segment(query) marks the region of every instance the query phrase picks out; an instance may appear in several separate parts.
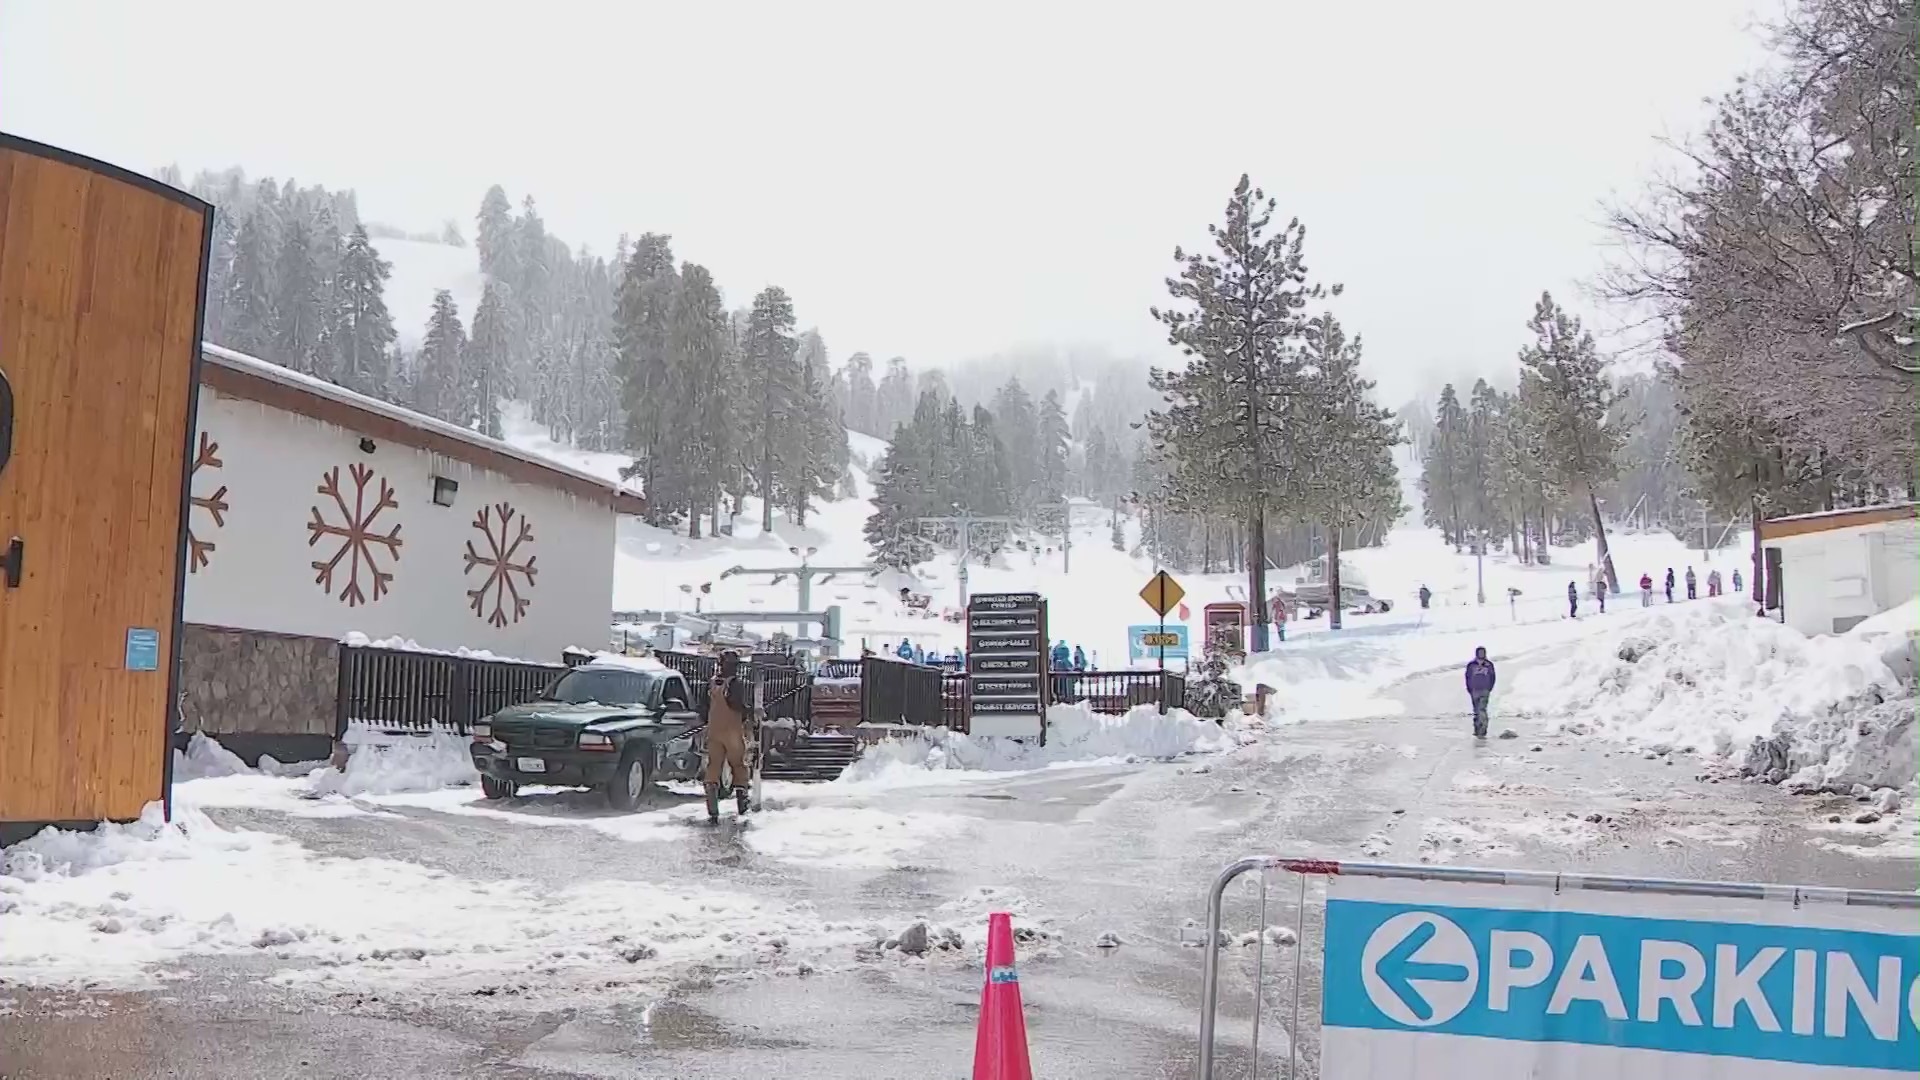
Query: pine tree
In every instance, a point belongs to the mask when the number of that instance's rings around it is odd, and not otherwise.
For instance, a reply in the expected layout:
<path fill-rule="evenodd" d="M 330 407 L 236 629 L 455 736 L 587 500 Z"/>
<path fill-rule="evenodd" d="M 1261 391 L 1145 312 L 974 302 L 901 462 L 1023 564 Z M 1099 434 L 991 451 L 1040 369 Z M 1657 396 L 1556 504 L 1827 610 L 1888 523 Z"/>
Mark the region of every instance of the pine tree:
<path fill-rule="evenodd" d="M 1485 379 L 1477 379 L 1471 391 L 1465 425 L 1463 444 L 1464 516 L 1474 552 L 1484 554 L 1489 542 L 1500 530 L 1494 492 L 1497 463 L 1495 441 L 1499 398 Z"/>
<path fill-rule="evenodd" d="M 625 264 L 614 319 L 615 368 L 621 387 L 626 447 L 637 456 L 632 475 L 642 476 L 649 499 L 649 517 L 654 525 L 661 525 L 674 508 L 666 500 L 653 501 L 656 468 L 675 404 L 669 386 L 670 317 L 680 283 L 668 235 L 649 233 L 640 238 Z"/>
<path fill-rule="evenodd" d="M 933 547 L 922 535 L 914 519 L 924 515 L 925 503 L 925 483 L 919 468 L 925 456 L 914 432 L 902 425 L 894 429 L 892 440 L 875 473 L 874 513 L 868 518 L 863 531 L 875 563 L 902 571 L 933 557 Z"/>
<path fill-rule="evenodd" d="M 673 505 L 687 507 L 689 538 L 699 537 L 701 509 L 714 508 L 713 531 L 721 529 L 717 507 L 722 486 L 737 457 L 735 393 L 740 362 L 718 286 L 706 268 L 689 262 L 683 266 L 670 320 L 668 397 L 672 403 L 663 450 L 661 483 Z"/>
<path fill-rule="evenodd" d="M 1068 461 L 1070 450 L 1070 436 L 1069 425 L 1057 392 L 1049 389 L 1042 399 L 1037 418 L 1038 432 L 1038 512 L 1035 522 L 1046 531 L 1064 531 L 1066 524 L 1065 502 L 1068 482 Z"/>
<path fill-rule="evenodd" d="M 798 382 L 793 361 L 797 344 L 793 333 L 795 317 L 791 298 L 778 286 L 769 286 L 755 297 L 743 343 L 745 394 L 753 409 L 748 458 L 754 470 L 755 487 L 762 500 L 762 530 L 770 532 L 777 493 L 776 458 L 781 447 L 783 426 L 796 421 L 791 412 Z"/>
<path fill-rule="evenodd" d="M 1316 436 L 1297 475 L 1298 492 L 1290 502 L 1308 518 L 1319 523 L 1326 533 L 1329 595 L 1329 628 L 1338 629 L 1342 624 L 1340 558 L 1343 531 L 1370 520 L 1389 523 L 1402 513 L 1399 484 L 1391 453 L 1401 438 L 1396 420 L 1370 399 L 1374 384 L 1360 375 L 1361 341 L 1357 336 L 1349 340 L 1335 317 L 1324 314 L 1310 322 L 1305 335 L 1303 388 L 1307 406 L 1318 420 Z"/>
<path fill-rule="evenodd" d="M 476 217 L 475 245 L 482 274 L 490 279 L 507 285 L 518 280 L 513 240 L 514 226 L 511 204 L 503 189 L 497 184 L 488 188 Z"/>
<path fill-rule="evenodd" d="M 1172 450 L 1181 473 L 1179 486 L 1207 500 L 1208 509 L 1243 517 L 1248 538 L 1249 596 L 1256 648 L 1265 650 L 1267 634 L 1265 524 L 1270 504 L 1291 486 L 1287 474 L 1304 448 L 1289 444 L 1312 439 L 1312 421 L 1299 414 L 1302 379 L 1292 346 L 1305 332 L 1302 308 L 1339 288 L 1308 284 L 1302 249 L 1305 231 L 1296 219 L 1269 236 L 1274 204 L 1243 175 L 1228 204 L 1223 225 L 1208 227 L 1217 254 L 1188 254 L 1176 247 L 1179 276 L 1167 282 L 1175 307 L 1151 311 L 1188 359 L 1184 371 L 1152 373 L 1152 386 L 1165 397 L 1168 407 L 1150 414 L 1148 426 L 1157 445 Z"/>
<path fill-rule="evenodd" d="M 888 361 L 886 372 L 876 389 L 874 424 L 882 431 L 891 431 L 894 426 L 906 423 L 911 417 L 915 404 L 912 375 L 908 372 L 904 358 L 894 357 Z"/>
<path fill-rule="evenodd" d="M 502 396 L 502 384 L 512 348 L 507 322 L 508 318 L 500 288 L 490 282 L 483 286 L 482 296 L 473 316 L 471 339 L 468 346 L 463 399 L 460 407 L 462 424 L 474 424 L 487 436 L 498 438 L 502 436 L 499 402 Z"/>
<path fill-rule="evenodd" d="M 885 430 L 878 424 L 875 407 L 876 389 L 873 382 L 871 357 L 866 352 L 856 352 L 849 358 L 842 374 L 847 384 L 845 423 L 849 429 L 872 435 Z"/>
<path fill-rule="evenodd" d="M 344 249 L 335 289 L 338 334 L 335 344 L 338 381 L 347 388 L 367 395 L 382 396 L 390 391 L 389 351 L 396 340 L 396 330 L 384 299 L 384 285 L 390 274 L 390 263 L 381 259 L 371 244 L 364 225 L 355 227 Z"/>
<path fill-rule="evenodd" d="M 461 415 L 465 371 L 466 335 L 450 292 L 443 289 L 435 293 L 431 314 L 417 362 L 415 406 L 419 411 L 465 427 L 470 419 Z"/>
<path fill-rule="evenodd" d="M 270 214 L 258 207 L 245 218 L 236 235 L 233 260 L 224 307 L 226 323 L 226 344 L 238 351 L 262 358 L 270 357 L 275 348 L 274 302 L 274 267 L 277 251 L 277 242 Z"/>
<path fill-rule="evenodd" d="M 1544 291 L 1527 326 L 1537 335 L 1535 343 L 1521 351 L 1523 397 L 1531 390 L 1539 406 L 1546 462 L 1557 475 L 1566 491 L 1585 495 L 1597 537 L 1599 557 L 1610 590 L 1618 592 L 1618 580 L 1608 547 L 1597 495 L 1598 485 L 1616 475 L 1616 454 L 1625 432 L 1607 426 L 1606 417 L 1617 396 L 1591 335 L 1582 330 L 1579 320 L 1558 307 Z"/>
<path fill-rule="evenodd" d="M 1464 542 L 1460 511 L 1465 484 L 1467 448 L 1466 417 L 1452 383 L 1444 385 L 1435 410 L 1432 432 L 1425 450 L 1420 485 L 1423 497 L 1423 515 L 1427 525 L 1442 528 L 1444 540 L 1458 551 Z"/>
<path fill-rule="evenodd" d="M 1040 436 L 1039 417 L 1032 399 L 1017 377 L 1011 379 L 998 390 L 993 400 L 992 409 L 1007 455 L 1009 488 L 1012 494 L 1014 510 L 1024 515 L 1030 513 L 1036 504 L 1036 489 L 1040 468 Z"/>

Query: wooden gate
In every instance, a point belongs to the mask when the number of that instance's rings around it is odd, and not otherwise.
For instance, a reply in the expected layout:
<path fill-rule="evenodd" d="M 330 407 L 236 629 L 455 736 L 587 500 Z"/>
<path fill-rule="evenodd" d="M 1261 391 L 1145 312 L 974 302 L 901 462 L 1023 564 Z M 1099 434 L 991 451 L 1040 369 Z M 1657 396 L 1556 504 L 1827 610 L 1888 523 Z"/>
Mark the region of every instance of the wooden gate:
<path fill-rule="evenodd" d="M 182 598 L 188 444 L 193 430 L 211 207 L 145 177 L 39 144 L 0 134 L 0 371 L 11 391 L 0 398 L 0 432 L 10 432 L 10 453 L 0 453 L 0 825 L 130 819 L 169 794 L 171 721 Z"/>

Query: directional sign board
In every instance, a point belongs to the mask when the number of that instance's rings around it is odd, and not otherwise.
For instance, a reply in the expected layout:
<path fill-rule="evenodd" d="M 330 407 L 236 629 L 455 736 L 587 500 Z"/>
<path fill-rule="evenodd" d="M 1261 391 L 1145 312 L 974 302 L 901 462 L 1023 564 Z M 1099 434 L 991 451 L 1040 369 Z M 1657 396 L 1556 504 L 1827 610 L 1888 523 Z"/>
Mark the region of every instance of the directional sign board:
<path fill-rule="evenodd" d="M 1153 624 L 1128 626 L 1129 662 L 1133 665 L 1157 662 L 1163 639 L 1166 659 L 1169 663 L 1184 663 L 1190 659 L 1190 641 L 1188 628 L 1183 625 L 1169 625 L 1163 630 Z"/>
<path fill-rule="evenodd" d="M 1370 1080 L 1418 1076 L 1538 1077 L 1542 1080 L 1589 1080 L 1656 1076 L 1780 1080 L 1911 1078 L 1920 1056 L 1920 924 L 1911 910 L 1831 904 L 1501 886 L 1338 876 L 1330 879 L 1326 912 L 1322 1033 L 1322 1080 Z"/>
<path fill-rule="evenodd" d="M 1140 596 L 1156 614 L 1164 616 L 1176 606 L 1185 595 L 1184 590 L 1172 576 L 1163 570 L 1156 573 L 1141 590 Z"/>
<path fill-rule="evenodd" d="M 970 733 L 976 735 L 1036 737 L 1044 741 L 1044 716 L 1047 698 L 1046 655 L 1048 646 L 1045 601 L 1036 593 L 973 594 L 968 607 L 967 669 L 969 673 Z"/>

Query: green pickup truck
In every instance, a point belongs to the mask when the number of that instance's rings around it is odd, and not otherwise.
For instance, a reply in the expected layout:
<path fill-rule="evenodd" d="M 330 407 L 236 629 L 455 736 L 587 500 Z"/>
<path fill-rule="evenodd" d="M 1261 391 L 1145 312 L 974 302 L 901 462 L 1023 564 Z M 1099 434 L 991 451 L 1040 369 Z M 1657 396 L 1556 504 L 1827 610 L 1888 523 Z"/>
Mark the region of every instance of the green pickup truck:
<path fill-rule="evenodd" d="M 696 707 L 705 688 L 690 688 L 681 674 L 651 660 L 605 657 L 565 671 L 536 700 L 501 710 L 471 726 L 471 757 L 481 776 L 483 794 L 490 799 L 511 798 L 524 783 L 601 788 L 614 809 L 633 810 L 655 780 L 697 778 L 702 768 L 705 729 L 704 712 Z"/>

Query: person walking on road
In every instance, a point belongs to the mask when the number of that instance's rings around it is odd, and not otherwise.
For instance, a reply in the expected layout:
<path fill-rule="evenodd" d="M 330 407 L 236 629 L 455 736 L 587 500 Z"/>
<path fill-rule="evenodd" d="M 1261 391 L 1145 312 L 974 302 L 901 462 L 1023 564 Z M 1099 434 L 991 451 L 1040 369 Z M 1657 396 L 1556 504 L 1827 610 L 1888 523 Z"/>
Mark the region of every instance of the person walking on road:
<path fill-rule="evenodd" d="M 1711 569 L 1707 577 L 1708 597 L 1717 597 L 1722 595 L 1723 581 L 1720 572 L 1716 569 Z"/>
<path fill-rule="evenodd" d="M 1697 579 L 1693 567 L 1687 566 L 1684 577 L 1687 600 L 1697 599 Z"/>
<path fill-rule="evenodd" d="M 1465 681 L 1472 708 L 1473 733 L 1476 738 L 1486 738 L 1489 721 L 1488 703 L 1496 681 L 1496 669 L 1488 658 L 1485 647 L 1477 647 L 1474 657 L 1465 668 Z"/>
<path fill-rule="evenodd" d="M 1653 582 L 1649 574 L 1644 573 L 1639 580 L 1643 608 L 1650 607 Z"/>
<path fill-rule="evenodd" d="M 745 815 L 749 809 L 750 783 L 746 761 L 745 721 L 749 711 L 745 687 L 738 675 L 739 655 L 729 650 L 722 654 L 709 687 L 709 705 L 706 732 L 706 756 L 703 779 L 708 820 L 717 823 L 719 816 L 719 786 L 723 764 L 729 771 L 738 814 Z"/>
<path fill-rule="evenodd" d="M 1287 610 L 1283 598 L 1277 593 L 1273 596 L 1270 606 L 1271 614 L 1276 630 L 1276 635 L 1278 642 L 1283 642 L 1287 639 L 1285 634 L 1287 618 Z"/>
<path fill-rule="evenodd" d="M 1739 569 L 1735 568 L 1731 574 L 1731 585 L 1734 593 L 1738 594 L 1743 591 L 1743 578 Z"/>
<path fill-rule="evenodd" d="M 1674 603 L 1675 575 L 1673 569 L 1670 567 L 1666 569 L 1664 581 L 1664 589 L 1666 601 L 1670 604 Z"/>
<path fill-rule="evenodd" d="M 1569 581 L 1567 588 L 1567 597 L 1569 605 L 1569 618 L 1577 618 L 1577 613 L 1579 593 L 1575 582 Z"/>
<path fill-rule="evenodd" d="M 1423 584 L 1419 590 L 1418 595 L 1420 607 L 1424 610 L 1429 608 L 1432 594 L 1428 586 Z"/>

